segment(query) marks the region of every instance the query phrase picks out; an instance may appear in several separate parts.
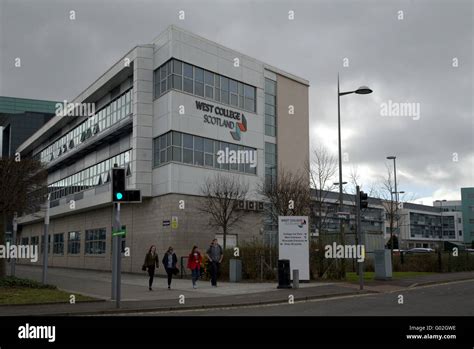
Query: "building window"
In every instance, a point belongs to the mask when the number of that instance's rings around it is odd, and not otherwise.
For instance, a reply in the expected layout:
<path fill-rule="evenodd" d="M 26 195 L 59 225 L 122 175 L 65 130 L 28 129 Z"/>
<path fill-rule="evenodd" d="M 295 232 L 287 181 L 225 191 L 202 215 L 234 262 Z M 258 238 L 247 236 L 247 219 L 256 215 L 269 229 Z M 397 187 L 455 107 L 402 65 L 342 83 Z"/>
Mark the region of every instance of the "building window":
<path fill-rule="evenodd" d="M 39 236 L 32 236 L 31 239 L 31 245 L 36 246 L 40 245 L 39 244 Z"/>
<path fill-rule="evenodd" d="M 57 254 L 62 255 L 64 254 L 64 233 L 60 233 L 58 234 L 54 234 L 53 239 L 53 254 Z"/>
<path fill-rule="evenodd" d="M 76 231 L 74 231 L 68 233 L 68 254 L 80 254 L 80 248 L 81 244 L 80 239 L 80 232 Z"/>
<path fill-rule="evenodd" d="M 98 229 L 85 230 L 85 254 L 105 254 L 106 250 L 106 228 L 100 228 Z"/>
<path fill-rule="evenodd" d="M 50 252 L 51 243 L 51 235 L 48 234 L 48 255 L 51 251 Z M 41 253 L 45 252 L 44 251 L 44 237 L 42 234 L 41 239 Z"/>
<path fill-rule="evenodd" d="M 74 194 L 91 188 L 97 186 L 110 182 L 111 178 L 110 170 L 116 164 L 120 167 L 126 168 L 127 177 L 130 173 L 131 150 L 130 150 L 103 161 L 95 165 L 85 169 L 75 174 L 53 183 L 48 186 L 48 191 L 51 195 L 51 200 L 56 200 L 68 195 Z"/>
<path fill-rule="evenodd" d="M 267 78 L 265 80 L 265 135 L 269 136 L 276 137 L 276 82 Z"/>
<path fill-rule="evenodd" d="M 21 245 L 29 245 L 29 237 L 23 237 L 21 240 Z"/>
<path fill-rule="evenodd" d="M 153 149 L 154 151 L 153 158 L 155 167 L 165 164 L 172 161 L 182 163 L 191 164 L 202 167 L 217 168 L 230 171 L 252 174 L 256 174 L 256 167 L 251 167 L 249 161 L 246 162 L 242 160 L 251 160 L 248 156 L 252 153 L 255 160 L 257 156 L 257 149 L 240 145 L 223 142 L 211 139 L 174 131 L 162 135 L 154 139 Z M 218 152 L 221 150 L 225 152 L 234 150 L 238 154 L 245 154 L 246 158 L 241 157 L 239 163 L 225 163 L 219 164 L 218 159 Z"/>
<path fill-rule="evenodd" d="M 277 146 L 273 143 L 265 142 L 265 181 L 266 185 L 272 185 L 276 183 L 277 155 Z"/>
<path fill-rule="evenodd" d="M 132 110 L 132 89 L 130 89 L 121 95 L 83 122 L 38 153 L 34 157 L 44 163 L 50 162 L 86 141 L 91 137 L 106 130 L 130 114 Z"/>
<path fill-rule="evenodd" d="M 175 59 L 171 59 L 154 71 L 154 98 L 156 99 L 171 89 L 182 91 L 201 97 L 252 112 L 256 112 L 256 88 L 252 86 L 226 77 Z"/>

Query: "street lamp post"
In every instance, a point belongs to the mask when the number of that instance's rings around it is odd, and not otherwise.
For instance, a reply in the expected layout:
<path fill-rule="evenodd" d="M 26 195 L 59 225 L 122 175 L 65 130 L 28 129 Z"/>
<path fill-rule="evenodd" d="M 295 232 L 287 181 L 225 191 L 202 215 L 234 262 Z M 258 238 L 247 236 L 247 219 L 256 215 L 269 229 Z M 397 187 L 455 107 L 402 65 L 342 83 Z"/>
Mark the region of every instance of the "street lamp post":
<path fill-rule="evenodd" d="M 398 214 L 398 205 L 399 197 L 398 195 L 399 193 L 397 189 L 396 165 L 396 156 L 387 156 L 386 159 L 391 160 L 393 160 L 394 170 L 394 187 L 395 191 L 391 192 L 392 200 L 391 205 L 393 205 L 393 194 L 395 194 L 395 212 L 397 216 Z M 391 257 L 393 261 L 393 233 L 391 232 L 392 233 L 391 240 Z M 398 232 L 398 220 L 397 218 L 397 234 Z M 390 209 L 393 210 L 393 207 Z M 393 226 L 391 229 L 393 230 Z"/>
<path fill-rule="evenodd" d="M 338 153 L 339 175 L 339 182 L 338 180 L 339 188 L 339 208 L 341 213 L 343 209 L 343 190 L 342 185 L 343 187 L 342 172 L 342 157 L 341 136 L 341 128 L 340 105 L 340 97 L 345 95 L 354 93 L 359 94 L 369 94 L 373 92 L 369 87 L 365 86 L 360 87 L 356 90 L 344 92 L 340 92 L 339 73 L 338 76 L 337 82 L 338 96 Z M 343 228 L 342 219 L 340 222 L 340 232 L 342 240 L 342 244 L 344 244 Z"/>

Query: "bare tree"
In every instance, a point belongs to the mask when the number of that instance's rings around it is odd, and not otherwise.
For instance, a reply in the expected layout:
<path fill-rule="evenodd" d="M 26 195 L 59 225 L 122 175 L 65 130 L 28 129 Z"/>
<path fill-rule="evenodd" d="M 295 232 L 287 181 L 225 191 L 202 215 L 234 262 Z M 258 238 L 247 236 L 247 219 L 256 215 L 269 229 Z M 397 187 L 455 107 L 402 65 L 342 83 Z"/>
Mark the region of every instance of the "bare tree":
<path fill-rule="evenodd" d="M 39 161 L 31 159 L 23 159 L 19 161 L 12 157 L 2 157 L 0 160 L 0 245 L 5 245 L 5 235 L 7 223 L 11 218 L 15 212 L 19 215 L 28 212 L 33 212 L 39 209 L 40 205 L 44 202 L 47 188 L 46 184 L 47 172 L 43 167 Z M 2 257 L 0 260 L 0 278 L 5 277 L 5 261 Z"/>
<path fill-rule="evenodd" d="M 208 178 L 202 187 L 201 192 L 205 198 L 204 205 L 199 208 L 200 211 L 206 213 L 210 216 L 209 225 L 221 229 L 223 234 L 223 249 L 226 250 L 227 235 L 230 230 L 241 220 L 246 211 L 238 209 L 238 202 L 242 200 L 246 200 L 248 192 L 248 184 L 240 182 L 238 177 L 233 175 L 224 175 L 220 173 L 211 178 Z"/>
<path fill-rule="evenodd" d="M 309 174 L 311 188 L 315 189 L 314 194 L 314 199 L 312 203 L 313 208 L 311 214 L 312 217 L 319 235 L 321 235 L 326 227 L 327 207 L 326 203 L 329 192 L 335 189 L 334 181 L 337 169 L 337 161 L 335 157 L 329 153 L 327 149 L 321 145 L 312 149 L 312 161 L 306 164 L 306 169 Z"/>
<path fill-rule="evenodd" d="M 311 200 L 307 176 L 304 172 L 293 172 L 287 171 L 281 168 L 278 173 L 276 180 L 272 183 L 262 181 L 259 185 L 258 191 L 266 200 L 268 204 L 266 210 L 273 222 L 278 222 L 278 216 L 292 216 L 309 215 Z"/>

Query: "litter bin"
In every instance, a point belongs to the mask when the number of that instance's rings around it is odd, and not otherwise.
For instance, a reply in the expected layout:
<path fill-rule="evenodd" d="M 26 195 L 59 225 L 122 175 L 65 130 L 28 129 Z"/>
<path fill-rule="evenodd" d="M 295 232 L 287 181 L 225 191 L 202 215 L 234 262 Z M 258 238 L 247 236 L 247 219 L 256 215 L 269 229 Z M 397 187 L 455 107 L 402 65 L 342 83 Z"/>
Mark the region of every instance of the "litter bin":
<path fill-rule="evenodd" d="M 241 260 L 234 259 L 230 259 L 229 268 L 230 268 L 229 272 L 229 276 L 230 282 L 240 282 L 242 278 L 242 264 Z"/>
<path fill-rule="evenodd" d="M 284 259 L 282 260 L 278 260 L 278 287 L 276 287 L 280 289 L 283 288 L 291 288 L 290 273 L 290 261 L 288 260 Z"/>

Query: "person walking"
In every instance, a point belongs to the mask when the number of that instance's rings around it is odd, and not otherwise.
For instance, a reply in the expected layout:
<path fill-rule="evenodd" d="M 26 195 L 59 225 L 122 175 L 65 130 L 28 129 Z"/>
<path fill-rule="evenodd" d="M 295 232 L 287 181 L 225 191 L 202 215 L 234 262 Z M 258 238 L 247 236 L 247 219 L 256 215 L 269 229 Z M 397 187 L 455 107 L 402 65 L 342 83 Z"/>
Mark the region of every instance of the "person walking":
<path fill-rule="evenodd" d="M 219 272 L 219 268 L 221 263 L 223 259 L 223 252 L 222 248 L 218 243 L 217 239 L 213 239 L 210 246 L 206 252 L 206 254 L 209 260 L 210 271 L 211 277 L 211 284 L 213 287 L 217 287 L 217 279 Z"/>
<path fill-rule="evenodd" d="M 151 245 L 153 246 L 150 246 L 149 250 L 145 257 L 144 265 L 142 266 L 142 270 L 148 270 L 149 280 L 149 290 L 152 291 L 152 286 L 154 278 L 155 271 L 155 267 L 159 269 L 159 263 L 158 254 L 156 253 L 156 249 L 155 245 Z"/>
<path fill-rule="evenodd" d="M 193 246 L 192 250 L 188 257 L 188 261 L 187 265 L 190 270 L 191 268 L 192 274 L 192 280 L 193 288 L 196 289 L 197 287 L 197 281 L 200 276 L 200 270 L 201 266 L 202 258 L 201 254 L 198 248 L 198 246 Z"/>
<path fill-rule="evenodd" d="M 170 289 L 173 274 L 177 274 L 177 270 L 176 266 L 177 262 L 177 257 L 173 250 L 173 246 L 169 246 L 169 247 L 164 256 L 162 260 L 163 265 L 167 274 L 168 282 L 168 289 Z"/>

